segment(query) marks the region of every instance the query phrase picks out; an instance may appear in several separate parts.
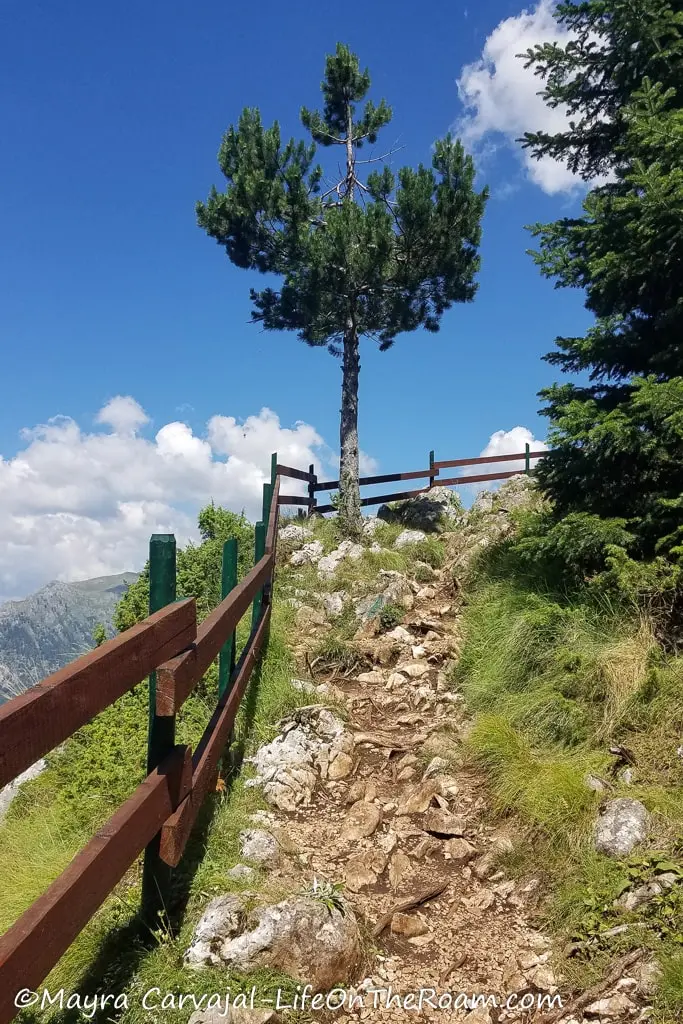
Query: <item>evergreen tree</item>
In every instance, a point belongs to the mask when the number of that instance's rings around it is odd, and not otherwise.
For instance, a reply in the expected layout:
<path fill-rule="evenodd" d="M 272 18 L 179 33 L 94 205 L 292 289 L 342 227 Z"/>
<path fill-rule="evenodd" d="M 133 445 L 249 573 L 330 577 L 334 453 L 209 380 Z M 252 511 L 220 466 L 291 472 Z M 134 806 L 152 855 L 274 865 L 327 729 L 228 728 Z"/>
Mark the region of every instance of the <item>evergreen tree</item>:
<path fill-rule="evenodd" d="M 539 466 L 540 481 L 554 502 L 557 518 L 576 511 L 629 520 L 636 554 L 649 557 L 656 551 L 678 551 L 683 473 L 680 451 L 683 440 L 683 278 L 680 271 L 683 254 L 683 41 L 681 12 L 662 0 L 590 0 L 559 5 L 558 16 L 579 34 L 578 42 L 562 47 L 546 44 L 526 55 L 546 79 L 545 101 L 552 105 L 568 101 L 573 118 L 568 131 L 551 136 L 540 132 L 525 137 L 535 154 L 561 157 L 584 176 L 609 173 L 609 180 L 594 187 L 583 202 L 583 215 L 531 228 L 541 244 L 535 261 L 557 286 L 585 288 L 587 307 L 596 317 L 585 337 L 556 338 L 557 351 L 545 357 L 565 373 L 586 373 L 586 383 L 555 385 L 541 393 L 551 422 L 550 441 L 556 452 Z"/>
<path fill-rule="evenodd" d="M 392 116 L 387 103 L 368 100 L 357 110 L 370 89 L 370 77 L 346 46 L 339 44 L 334 55 L 328 56 L 323 84 L 323 113 L 301 109 L 301 120 L 313 142 L 281 142 L 279 124 L 264 129 L 258 109 L 245 108 L 237 125 L 226 132 L 217 158 L 227 183 L 224 193 L 213 188 L 207 202 L 196 205 L 199 225 L 222 246 L 235 266 L 276 274 L 283 280 L 278 289 L 251 290 L 254 320 L 270 330 L 293 330 L 310 346 L 324 346 L 343 361 L 340 436 L 340 520 L 347 534 L 359 531 L 360 499 L 358 480 L 358 389 L 361 336 L 373 339 L 383 351 L 390 347 L 399 333 L 423 328 L 437 332 L 442 314 L 455 302 L 468 302 L 474 297 L 482 217 L 488 192 L 474 190 L 475 168 L 459 142 L 448 137 L 435 143 L 431 167 L 402 168 L 396 177 L 387 165 L 370 173 L 364 183 L 358 176 L 358 152 L 365 143 L 373 144 Z M 322 168 L 314 163 L 317 146 L 339 148 L 344 156 L 344 174 L 336 183 L 324 182 Z M 386 156 L 364 162 L 380 163 Z"/>

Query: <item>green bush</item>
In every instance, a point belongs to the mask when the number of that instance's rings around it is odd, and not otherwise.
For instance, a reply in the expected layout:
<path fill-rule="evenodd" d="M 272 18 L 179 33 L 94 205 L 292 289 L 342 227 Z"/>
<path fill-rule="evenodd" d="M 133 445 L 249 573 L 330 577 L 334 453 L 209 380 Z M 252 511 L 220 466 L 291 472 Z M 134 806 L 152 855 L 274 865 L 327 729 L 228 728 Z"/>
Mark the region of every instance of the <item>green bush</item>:
<path fill-rule="evenodd" d="M 383 631 L 388 631 L 394 628 L 403 622 L 405 615 L 405 609 L 401 606 L 394 603 L 388 603 L 382 607 L 379 616 L 380 626 Z"/>

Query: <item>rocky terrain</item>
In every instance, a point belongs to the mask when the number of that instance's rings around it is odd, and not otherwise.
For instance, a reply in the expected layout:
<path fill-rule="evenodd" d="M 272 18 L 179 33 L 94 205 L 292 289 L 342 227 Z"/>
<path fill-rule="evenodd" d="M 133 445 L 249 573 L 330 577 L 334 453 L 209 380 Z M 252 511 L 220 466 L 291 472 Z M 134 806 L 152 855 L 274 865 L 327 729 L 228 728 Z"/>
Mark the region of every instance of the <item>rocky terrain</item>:
<path fill-rule="evenodd" d="M 389 509 L 382 517 L 406 527 L 392 541 L 393 551 L 424 543 L 426 533 L 436 529 L 446 557 L 438 569 L 416 558 L 410 571 L 382 570 L 360 586 L 347 571 L 343 587 L 335 586 L 339 570 L 363 559 L 366 550 L 380 552 L 381 519 L 368 519 L 363 544 L 345 542 L 330 551 L 306 526 L 292 524 L 281 530 L 281 549 L 288 552 L 283 597 L 295 606 L 299 629 L 296 650 L 300 673 L 294 684 L 310 702 L 280 723 L 278 735 L 251 758 L 253 775 L 248 784 L 261 789 L 269 810 L 257 812 L 241 837 L 242 861 L 228 873 L 240 891 L 215 898 L 206 906 L 186 954 L 187 966 L 270 967 L 318 990 L 338 984 L 347 989 L 347 1002 L 332 1018 L 368 1021 L 424 1020 L 601 1024 L 647 1020 L 657 967 L 643 955 L 625 956 L 603 983 L 586 992 L 572 990 L 557 966 L 552 940 L 539 929 L 540 881 L 535 877 L 511 878 L 504 865 L 515 844 L 514 832 L 494 821 L 485 783 L 462 754 L 470 720 L 461 695 L 452 688 L 449 672 L 460 651 L 461 580 L 473 553 L 511 529 L 509 509 L 530 500 L 527 481 L 517 477 L 493 496 L 484 494 L 466 515 L 451 506 L 446 495 L 434 494 L 423 518 L 418 501 L 399 517 Z M 595 825 L 595 846 L 606 856 L 622 856 L 648 835 L 646 810 L 635 800 L 607 800 Z M 326 640 L 343 617 L 354 624 L 341 656 Z M 217 1011 L 197 1011 L 190 1024 L 218 1024 Z M 262 1023 L 275 1013 L 262 1010 L 252 1018 Z M 399 609 L 399 625 L 387 620 Z"/>
<path fill-rule="evenodd" d="M 100 622 L 111 631 L 113 612 L 118 601 L 129 585 L 137 579 L 137 573 L 128 572 L 120 574 L 72 583 L 52 582 L 25 599 L 7 602 L 0 606 L 0 703 L 31 686 L 91 648 L 93 628 Z"/>

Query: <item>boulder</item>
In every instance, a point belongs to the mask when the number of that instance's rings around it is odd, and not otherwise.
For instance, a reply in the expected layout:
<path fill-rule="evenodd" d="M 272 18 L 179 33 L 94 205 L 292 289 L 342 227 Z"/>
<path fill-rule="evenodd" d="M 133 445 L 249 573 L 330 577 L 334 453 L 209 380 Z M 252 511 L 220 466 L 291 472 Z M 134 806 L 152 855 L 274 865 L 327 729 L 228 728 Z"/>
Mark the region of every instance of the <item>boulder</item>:
<path fill-rule="evenodd" d="M 438 532 L 458 518 L 462 513 L 462 507 L 458 496 L 448 488 L 436 486 L 413 498 L 390 505 L 380 505 L 377 514 L 378 518 L 391 522 L 400 523 L 408 527 L 429 532 Z"/>
<path fill-rule="evenodd" d="M 322 557 L 324 552 L 322 541 L 316 540 L 305 544 L 291 555 L 289 561 L 291 565 L 296 566 L 318 563 Z"/>
<path fill-rule="evenodd" d="M 490 490 L 481 490 L 477 495 L 470 509 L 470 512 L 486 513 L 492 511 L 494 500 L 494 492 Z"/>
<path fill-rule="evenodd" d="M 345 559 L 356 561 L 362 557 L 365 550 L 361 545 L 349 540 L 345 540 L 333 551 L 326 555 L 318 561 L 318 574 L 321 579 L 328 579 L 332 577 L 336 571 L 340 563 Z"/>
<path fill-rule="evenodd" d="M 640 801 L 629 798 L 618 798 L 609 801 L 605 806 L 600 816 L 595 823 L 594 842 L 597 850 L 613 857 L 627 856 L 634 848 L 646 838 L 649 824 L 649 815 L 646 808 Z"/>
<path fill-rule="evenodd" d="M 0 790 L 0 822 L 4 818 L 14 799 L 15 799 L 23 784 L 39 776 L 45 769 L 47 765 L 46 760 L 40 759 L 23 772 L 15 779 Z"/>
<path fill-rule="evenodd" d="M 387 638 L 405 645 L 412 645 L 415 641 L 415 637 L 403 626 L 399 625 L 386 634 Z"/>
<path fill-rule="evenodd" d="M 413 606 L 413 595 L 410 582 L 405 575 L 393 570 L 380 570 L 377 576 L 379 591 L 365 597 L 355 603 L 355 610 L 356 616 L 366 622 L 376 617 L 387 604 L 396 604 L 408 608 Z"/>
<path fill-rule="evenodd" d="M 659 986 L 662 974 L 662 970 L 657 962 L 650 960 L 636 966 L 635 971 L 637 987 L 638 992 L 643 996 L 648 999 L 655 995 Z"/>
<path fill-rule="evenodd" d="M 310 804 L 318 779 L 328 779 L 332 765 L 340 755 L 348 755 L 348 759 L 342 759 L 343 770 L 348 774 L 354 743 L 352 735 L 346 730 L 343 722 L 328 709 L 319 704 L 298 709 L 280 723 L 280 733 L 272 742 L 261 747 L 248 761 L 255 766 L 257 775 L 246 782 L 247 786 L 261 785 L 265 796 L 269 803 L 285 811 L 292 811 L 302 805 Z M 335 768 L 333 775 L 340 776 Z"/>
<path fill-rule="evenodd" d="M 377 529 L 382 525 L 382 521 L 377 516 L 371 516 L 364 518 L 362 530 L 364 536 L 373 537 Z"/>
<path fill-rule="evenodd" d="M 244 897 L 235 895 L 223 895 L 212 900 L 207 906 L 196 927 L 189 947 L 185 956 L 185 961 L 190 967 L 220 966 L 222 962 L 219 950 L 223 944 L 239 933 L 245 922 L 246 918 Z"/>
<path fill-rule="evenodd" d="M 312 681 L 293 678 L 290 681 L 290 686 L 298 692 L 310 695 L 317 692 L 317 686 Z"/>
<path fill-rule="evenodd" d="M 397 671 L 414 679 L 418 679 L 429 673 L 430 665 L 424 661 L 417 660 L 415 661 L 397 666 Z"/>
<path fill-rule="evenodd" d="M 278 547 L 284 546 L 293 549 L 300 547 L 305 544 L 307 540 L 313 536 L 313 532 L 310 528 L 292 523 L 278 530 Z"/>
<path fill-rule="evenodd" d="M 217 938 L 214 955 L 219 962 L 243 973 L 264 967 L 280 971 L 298 981 L 311 984 L 314 991 L 326 990 L 350 977 L 360 958 L 360 934 L 355 914 L 348 904 L 330 908 L 323 900 L 298 895 L 254 912 L 252 926 L 236 937 L 227 939 Z"/>
<path fill-rule="evenodd" d="M 406 529 L 401 532 L 394 542 L 394 548 L 401 549 L 407 546 L 418 543 L 426 539 L 426 535 L 422 530 Z"/>

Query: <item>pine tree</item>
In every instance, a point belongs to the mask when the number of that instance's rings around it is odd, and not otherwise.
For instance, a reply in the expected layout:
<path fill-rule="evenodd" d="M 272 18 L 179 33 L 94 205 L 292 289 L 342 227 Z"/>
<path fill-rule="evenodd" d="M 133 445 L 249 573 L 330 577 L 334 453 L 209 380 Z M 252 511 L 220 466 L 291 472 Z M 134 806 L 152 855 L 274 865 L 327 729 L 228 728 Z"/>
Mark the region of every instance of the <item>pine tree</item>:
<path fill-rule="evenodd" d="M 541 393 L 551 422 L 550 441 L 556 452 L 539 466 L 540 481 L 554 502 L 557 517 L 581 511 L 607 518 L 626 518 L 635 538 L 634 553 L 647 557 L 658 551 L 679 553 L 683 484 L 683 352 L 680 341 L 683 330 L 683 110 L 683 23 L 679 12 L 660 0 L 588 0 L 579 4 L 562 3 L 557 12 L 581 34 L 578 44 L 538 47 L 533 55 L 547 78 L 546 99 L 551 105 L 571 99 L 575 120 L 566 132 L 550 137 L 540 132 L 526 137 L 536 154 L 562 157 L 584 176 L 609 173 L 609 180 L 593 188 L 584 200 L 582 216 L 531 228 L 541 245 L 534 256 L 544 275 L 555 279 L 557 287 L 582 287 L 595 322 L 584 337 L 556 338 L 557 350 L 545 357 L 565 373 L 586 373 L 587 383 L 555 385 Z"/>
<path fill-rule="evenodd" d="M 523 144 L 537 158 L 548 156 L 565 161 L 571 170 L 587 179 L 609 173 L 624 155 L 623 142 L 629 131 L 628 105 L 646 78 L 681 93 L 683 85 L 683 11 L 680 3 L 663 0 L 566 0 L 556 5 L 554 15 L 558 25 L 573 36 L 565 47 L 552 42 L 535 45 L 525 53 L 525 67 L 534 67 L 534 73 L 544 82 L 543 97 L 550 108 L 566 107 L 570 120 L 566 130 L 553 133 L 542 131 L 524 133 Z"/>
<path fill-rule="evenodd" d="M 482 218 L 488 191 L 474 191 L 475 166 L 460 144 L 449 136 L 435 143 L 431 167 L 401 168 L 396 177 L 388 166 L 373 170 L 364 182 L 357 176 L 360 163 L 380 163 L 392 154 L 359 162 L 358 152 L 366 143 L 373 144 L 392 116 L 384 99 L 377 104 L 367 99 L 360 114 L 357 109 L 369 93 L 370 77 L 347 47 L 338 43 L 335 54 L 327 57 L 323 86 L 323 112 L 301 109 L 301 121 L 313 141 L 281 143 L 279 123 L 264 129 L 258 109 L 247 108 L 225 134 L 217 160 L 228 184 L 222 193 L 213 188 L 207 202 L 196 205 L 199 225 L 217 241 L 235 265 L 281 276 L 281 287 L 252 290 L 253 319 L 269 330 L 292 330 L 309 346 L 324 346 L 342 361 L 339 519 L 346 533 L 356 533 L 360 525 L 358 397 L 361 337 L 374 340 L 384 352 L 399 334 L 422 327 L 437 332 L 443 313 L 455 302 L 468 302 L 475 296 Z M 337 148 L 344 154 L 344 175 L 336 182 L 325 181 L 322 168 L 314 163 L 317 146 Z"/>

